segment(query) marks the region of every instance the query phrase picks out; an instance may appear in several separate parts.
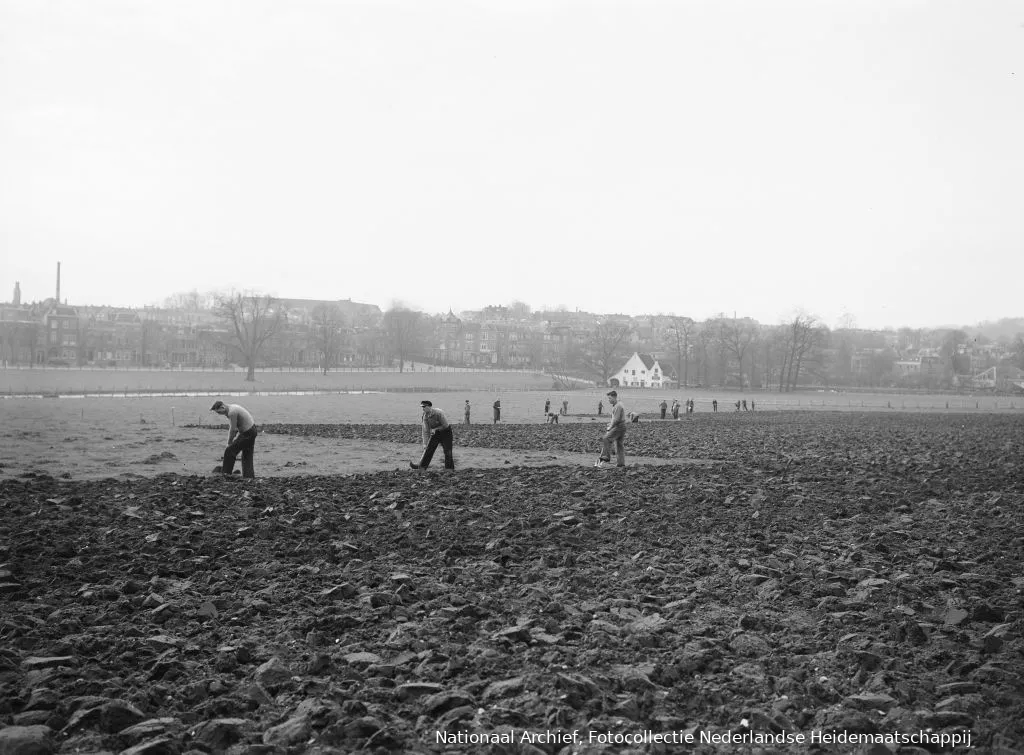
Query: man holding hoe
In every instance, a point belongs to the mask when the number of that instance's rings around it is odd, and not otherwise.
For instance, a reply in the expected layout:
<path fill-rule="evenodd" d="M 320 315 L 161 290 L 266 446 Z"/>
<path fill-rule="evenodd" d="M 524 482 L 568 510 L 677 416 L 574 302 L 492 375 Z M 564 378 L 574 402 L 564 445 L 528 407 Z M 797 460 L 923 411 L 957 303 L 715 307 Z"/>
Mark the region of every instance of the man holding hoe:
<path fill-rule="evenodd" d="M 604 435 L 602 451 L 598 461 L 594 467 L 601 469 L 607 469 L 612 468 L 611 461 L 611 450 L 614 443 L 616 454 L 616 468 L 625 467 L 624 438 L 626 427 L 626 415 L 624 407 L 618 402 L 617 391 L 611 390 L 606 394 L 612 407 L 611 420 Z"/>
<path fill-rule="evenodd" d="M 438 445 L 442 446 L 444 454 L 444 469 L 454 470 L 453 443 L 453 431 L 442 410 L 433 407 L 431 401 L 424 399 L 421 403 L 422 413 L 422 437 L 424 448 L 423 454 L 419 462 L 410 462 L 410 468 L 415 469 L 426 469 L 430 463 Z"/>
<path fill-rule="evenodd" d="M 225 404 L 219 399 L 212 405 L 211 410 L 228 418 L 230 422 L 228 444 L 224 453 L 222 466 L 220 470 L 223 474 L 232 475 L 237 455 L 241 450 L 242 456 L 242 476 L 246 478 L 254 478 L 254 446 L 258 430 L 251 413 L 239 404 Z"/>

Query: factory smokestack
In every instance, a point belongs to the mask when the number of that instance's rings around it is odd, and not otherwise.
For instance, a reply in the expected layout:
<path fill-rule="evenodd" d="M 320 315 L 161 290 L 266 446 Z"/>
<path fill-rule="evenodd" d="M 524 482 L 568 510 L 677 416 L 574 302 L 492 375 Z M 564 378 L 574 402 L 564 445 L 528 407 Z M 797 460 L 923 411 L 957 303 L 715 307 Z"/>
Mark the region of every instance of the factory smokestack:
<path fill-rule="evenodd" d="M 61 264 L 58 260 L 57 267 L 56 290 L 56 301 L 58 305 L 60 302 L 60 268 Z"/>

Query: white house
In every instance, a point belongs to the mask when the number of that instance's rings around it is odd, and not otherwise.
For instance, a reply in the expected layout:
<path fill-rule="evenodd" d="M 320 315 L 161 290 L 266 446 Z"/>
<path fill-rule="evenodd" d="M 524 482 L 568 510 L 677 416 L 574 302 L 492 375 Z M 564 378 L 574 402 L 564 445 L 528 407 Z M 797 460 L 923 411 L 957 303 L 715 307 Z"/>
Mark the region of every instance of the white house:
<path fill-rule="evenodd" d="M 609 386 L 616 387 L 661 388 L 674 385 L 670 375 L 664 374 L 657 360 L 648 354 L 641 354 L 635 352 L 620 369 L 609 378 Z"/>

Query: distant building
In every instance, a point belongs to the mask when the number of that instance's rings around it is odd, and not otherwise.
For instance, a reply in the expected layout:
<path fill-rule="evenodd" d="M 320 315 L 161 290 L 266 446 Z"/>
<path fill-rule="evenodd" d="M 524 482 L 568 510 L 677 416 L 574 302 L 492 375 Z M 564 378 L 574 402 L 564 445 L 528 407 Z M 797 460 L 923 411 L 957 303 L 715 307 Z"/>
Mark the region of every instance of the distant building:
<path fill-rule="evenodd" d="M 635 352 L 618 371 L 609 378 L 609 386 L 616 387 L 661 388 L 671 386 L 671 381 L 662 369 L 658 361 L 652 355 Z"/>

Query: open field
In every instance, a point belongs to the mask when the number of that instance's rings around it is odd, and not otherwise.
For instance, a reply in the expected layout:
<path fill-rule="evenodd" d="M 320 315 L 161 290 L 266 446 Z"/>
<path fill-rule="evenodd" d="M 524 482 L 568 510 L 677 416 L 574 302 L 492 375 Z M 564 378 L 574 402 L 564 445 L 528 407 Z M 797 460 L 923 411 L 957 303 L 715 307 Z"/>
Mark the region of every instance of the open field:
<path fill-rule="evenodd" d="M 598 401 L 604 398 L 604 388 L 563 391 L 554 389 L 552 378 L 541 373 L 457 370 L 444 371 L 426 370 L 421 367 L 404 373 L 372 371 L 330 371 L 326 376 L 316 372 L 258 372 L 255 384 L 245 382 L 243 372 L 142 370 L 119 371 L 60 369 L 25 370 L 15 369 L 0 370 L 0 400 L 32 396 L 71 398 L 100 398 L 113 395 L 118 398 L 164 398 L 159 394 L 198 398 L 216 395 L 241 397 L 248 404 L 252 397 L 277 394 L 371 392 L 437 394 L 450 411 L 460 410 L 465 397 L 472 401 L 479 419 L 495 397 L 503 399 L 503 408 L 517 412 L 516 422 L 539 413 L 545 399 L 550 398 L 556 411 L 564 398 L 570 401 L 569 414 L 595 414 Z M 789 410 L 1001 412 L 1024 411 L 1024 396 L 873 393 L 860 392 L 808 391 L 784 394 L 687 388 L 664 390 L 620 388 L 620 394 L 627 406 L 649 418 L 658 414 L 660 401 L 695 399 L 697 412 L 712 412 L 712 401 L 718 399 L 720 412 L 735 412 L 734 401 L 746 399 L 760 411 Z M 399 406 L 401 402 L 387 397 L 380 406 Z M 379 417 L 388 410 L 373 409 Z"/>
<path fill-rule="evenodd" d="M 244 398 L 261 424 L 255 482 L 167 471 L 208 471 L 224 443 L 225 423 L 207 411 L 211 399 L 6 400 L 0 404 L 0 726 L 0 736 L 39 743 L 41 752 L 384 753 L 884 752 L 868 744 L 820 743 L 824 733 L 905 737 L 885 752 L 950 752 L 938 738 L 970 735 L 974 753 L 994 755 L 1024 747 L 1024 478 L 1020 464 L 1024 420 L 1011 413 L 811 412 L 702 413 L 678 422 L 645 421 L 628 429 L 626 470 L 592 470 L 601 421 L 577 415 L 558 425 L 539 424 L 543 394 L 502 394 L 503 408 L 516 422 L 456 427 L 456 472 L 402 470 L 418 449 L 418 395 Z M 607 741 L 644 732 L 696 739 L 686 747 Z M 453 410 L 466 398 L 484 404 L 482 393 L 450 394 L 438 400 Z M 515 743 L 468 744 L 469 735 L 510 736 Z"/>
<path fill-rule="evenodd" d="M 245 371 L 83 370 L 57 368 L 43 369 L 0 369 L 0 395 L 35 394 L 53 395 L 173 392 L 217 392 L 245 394 L 252 392 L 381 390 L 400 391 L 428 388 L 442 391 L 459 389 L 474 390 L 512 390 L 545 389 L 551 386 L 550 377 L 530 372 L 447 370 L 425 370 L 421 368 L 404 372 L 358 370 L 321 372 L 299 371 L 257 371 L 255 382 L 245 382 Z"/>

